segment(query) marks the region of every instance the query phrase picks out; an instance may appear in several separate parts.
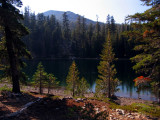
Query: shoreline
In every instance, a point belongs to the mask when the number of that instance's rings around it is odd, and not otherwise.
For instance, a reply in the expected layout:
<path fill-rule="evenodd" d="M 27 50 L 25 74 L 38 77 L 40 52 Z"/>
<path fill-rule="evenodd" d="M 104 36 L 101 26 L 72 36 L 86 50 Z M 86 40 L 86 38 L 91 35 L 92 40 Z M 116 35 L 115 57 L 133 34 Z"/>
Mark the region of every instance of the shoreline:
<path fill-rule="evenodd" d="M 158 101 L 154 101 L 141 99 L 132 98 L 120 96 L 115 96 L 119 99 L 114 101 L 116 101 L 121 105 L 131 105 L 133 103 L 147 103 L 145 102 L 149 103 L 153 103 Z M 54 88 L 53 90 L 53 88 L 50 90 L 50 94 L 56 96 L 58 96 L 63 99 L 64 98 L 72 98 L 72 96 L 70 94 L 66 93 L 65 88 L 63 87 L 59 87 L 61 88 Z M 31 86 L 21 86 L 21 91 L 33 93 L 39 93 L 39 89 L 37 88 L 35 88 Z M 84 95 L 86 96 L 84 97 L 89 98 L 94 98 L 94 93 L 89 93 Z M 0 88 L 1 87 L 5 85 L 9 87 L 11 87 L 11 85 L 9 84 L 0 84 Z M 43 88 L 43 94 L 47 94 L 47 88 Z"/>
<path fill-rule="evenodd" d="M 68 114 L 72 115 L 69 117 L 71 118 L 74 116 L 81 115 L 79 116 L 86 115 L 85 112 L 89 113 L 87 112 L 94 111 L 90 114 L 90 117 L 96 118 L 97 115 L 103 115 L 103 118 L 99 120 L 101 120 L 105 118 L 109 118 L 109 120 L 134 120 L 132 119 L 139 120 L 159 120 L 159 106 L 152 101 L 150 101 L 139 99 L 135 99 L 122 97 L 118 97 L 113 100 L 95 98 L 93 93 L 87 94 L 86 93 L 85 98 L 78 97 L 74 98 L 70 95 L 65 92 L 65 88 L 64 87 L 62 88 L 52 89 L 50 94 L 46 94 L 48 92 L 46 88 L 43 90 L 43 94 L 39 94 L 39 89 L 36 89 L 30 86 L 21 86 L 21 90 L 22 92 L 21 94 L 17 94 L 10 92 L 2 92 L 6 94 L 0 94 L 0 119 L 8 119 L 17 120 L 17 117 L 23 120 L 29 119 L 40 120 L 35 118 L 53 118 L 56 120 L 55 117 L 56 115 L 57 120 L 62 120 L 61 117 L 62 115 L 64 119 L 68 119 Z M 151 113 L 147 111 L 144 110 L 146 109 L 150 109 Z M 12 84 L 6 85 L 11 87 L 11 85 Z M 0 84 L 1 88 L 2 84 Z M 140 108 L 138 106 L 139 106 L 140 104 Z"/>
<path fill-rule="evenodd" d="M 35 58 L 27 60 L 24 61 L 29 61 L 36 60 L 34 61 L 39 60 L 100 60 L 100 58 L 78 58 L 75 57 L 71 58 Z M 122 61 L 120 60 L 124 61 L 123 60 L 127 61 L 131 59 L 128 58 L 118 58 L 118 60 Z"/>

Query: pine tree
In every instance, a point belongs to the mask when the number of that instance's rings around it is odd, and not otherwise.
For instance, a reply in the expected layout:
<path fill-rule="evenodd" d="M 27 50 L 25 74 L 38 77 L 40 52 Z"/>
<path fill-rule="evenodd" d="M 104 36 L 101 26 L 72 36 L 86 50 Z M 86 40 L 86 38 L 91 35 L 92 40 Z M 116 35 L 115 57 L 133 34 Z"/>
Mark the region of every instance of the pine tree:
<path fill-rule="evenodd" d="M 110 23 L 111 34 L 115 34 L 116 32 L 116 26 L 115 21 L 113 16 L 111 16 L 110 21 L 111 25 Z"/>
<path fill-rule="evenodd" d="M 8 63 L 9 65 L 8 59 L 6 58 L 9 58 L 5 56 L 7 56 L 7 51 L 5 47 L 5 41 L 3 37 L 2 37 L 0 41 L 0 59 L 1 57 L 0 62 L 0 70 L 4 72 L 5 74 L 5 70 L 9 68 Z M 3 74 L 2 76 L 4 76 Z"/>
<path fill-rule="evenodd" d="M 84 94 L 87 93 L 88 89 L 89 89 L 89 85 L 87 81 L 83 76 L 78 83 L 77 91 L 77 95 L 81 97 L 84 97 Z"/>
<path fill-rule="evenodd" d="M 73 97 L 75 97 L 77 90 L 77 86 L 79 79 L 79 75 L 78 77 L 79 73 L 78 69 L 75 62 L 76 61 L 73 61 L 69 69 L 69 70 L 66 80 L 67 86 L 67 90 L 71 92 Z"/>
<path fill-rule="evenodd" d="M 10 77 L 11 75 L 12 83 L 12 91 L 16 93 L 20 93 L 20 88 L 19 81 L 23 73 L 21 72 L 21 68 L 25 67 L 24 66 L 24 62 L 23 64 L 22 58 L 27 57 L 25 58 L 30 58 L 30 55 L 26 48 L 25 44 L 21 41 L 21 38 L 26 35 L 28 34 L 28 32 L 26 28 L 21 24 L 21 22 L 23 19 L 23 15 L 21 15 L 19 10 L 17 8 L 22 6 L 22 4 L 21 0 L 1 0 L 0 3 L 0 30 L 5 41 L 5 45 L 7 53 L 7 55 L 5 56 L 7 60 L 8 58 L 9 72 Z"/>
<path fill-rule="evenodd" d="M 113 62 L 115 59 L 115 54 L 113 53 L 110 35 L 109 29 L 108 31 L 108 35 L 102 51 L 102 54 L 100 55 L 101 59 L 100 63 L 98 67 L 99 79 L 97 79 L 96 84 L 96 95 L 98 96 L 102 96 L 104 95 L 108 97 L 109 98 L 111 98 L 111 95 L 113 95 L 117 88 L 116 88 L 118 84 L 118 80 L 119 79 L 115 78 L 116 70 L 114 65 Z"/>
<path fill-rule="evenodd" d="M 71 29 L 70 31 L 68 16 L 66 12 L 64 12 L 63 17 L 63 30 L 62 28 L 63 32 L 62 30 L 63 40 L 63 48 L 64 50 L 63 49 L 64 55 L 64 56 L 68 56 L 70 52 L 71 38 Z"/>
<path fill-rule="evenodd" d="M 23 22 L 25 26 L 29 26 L 30 20 L 29 21 L 30 13 L 30 8 L 29 7 L 25 7 L 24 10 L 24 18 Z"/>
<path fill-rule="evenodd" d="M 131 60 L 136 63 L 133 67 L 134 71 L 135 69 L 137 73 L 141 73 L 143 74 L 145 73 L 148 78 L 152 79 L 153 82 L 152 83 L 154 89 L 157 88 L 155 91 L 156 91 L 159 97 L 160 97 L 160 8 L 160 4 L 159 0 L 140 0 L 144 2 L 144 5 L 151 6 L 151 8 L 147 10 L 143 13 L 137 13 L 134 15 L 132 15 L 128 16 L 127 20 L 129 21 L 133 21 L 135 22 L 131 24 L 134 29 L 133 31 L 127 33 L 130 38 L 130 39 L 135 38 L 136 45 L 135 46 L 134 50 L 139 52 L 140 53 L 133 57 L 132 56 Z"/>
<path fill-rule="evenodd" d="M 56 81 L 56 77 L 52 74 L 48 74 L 47 86 L 48 88 L 48 95 L 50 92 L 51 87 L 55 87 L 58 86 L 59 82 Z"/>
<path fill-rule="evenodd" d="M 57 57 L 61 56 L 62 52 L 61 53 L 62 49 L 61 51 L 61 45 L 63 45 L 62 36 L 61 27 L 59 23 L 60 22 L 56 22 L 56 28 L 55 28 L 53 32 L 52 30 L 52 45 L 51 43 L 52 47 L 52 51 L 53 55 L 51 56 L 55 55 L 53 56 Z"/>
<path fill-rule="evenodd" d="M 33 83 L 36 87 L 39 86 L 39 92 L 41 95 L 43 91 L 42 90 L 44 86 L 46 83 L 46 82 L 48 79 L 47 73 L 45 71 L 43 66 L 41 62 L 40 62 L 37 67 L 37 69 L 33 76 Z"/>
<path fill-rule="evenodd" d="M 106 28 L 107 31 L 111 29 L 111 18 L 109 14 L 108 14 L 106 23 L 107 21 Z"/>
<path fill-rule="evenodd" d="M 75 34 L 76 40 L 75 38 L 76 42 L 75 40 L 76 44 L 76 48 L 77 50 L 75 54 L 76 54 L 76 55 L 81 57 L 83 53 L 82 52 L 82 45 L 81 47 L 82 43 L 81 45 L 82 41 L 81 43 L 82 39 L 81 40 L 82 36 L 82 27 L 81 18 L 79 15 L 77 18 L 75 30 Z"/>
<path fill-rule="evenodd" d="M 41 13 L 37 15 L 37 25 L 38 29 L 37 29 L 39 34 L 38 35 L 37 37 L 38 41 L 36 39 L 36 43 L 35 46 L 37 50 L 37 53 L 40 53 L 40 56 L 45 57 L 46 49 L 46 39 L 44 39 L 45 37 L 44 33 L 46 32 L 44 31 L 45 29 L 44 30 L 45 17 L 43 13 Z"/>
<path fill-rule="evenodd" d="M 93 42 L 93 34 L 94 36 L 93 30 L 94 32 L 93 28 L 93 24 L 91 23 L 88 28 L 87 34 L 88 42 L 88 51 L 87 55 L 88 57 L 92 57 L 93 55 L 93 45 L 94 47 Z"/>
<path fill-rule="evenodd" d="M 100 24 L 98 20 L 98 17 L 97 20 L 95 28 L 95 40 L 94 44 L 95 42 L 94 47 L 95 51 L 94 51 L 96 55 L 96 56 L 100 54 L 101 48 L 102 47 L 101 44 L 102 43 L 100 34 L 101 32 L 101 28 Z"/>
<path fill-rule="evenodd" d="M 86 28 L 87 30 L 86 25 L 86 20 L 83 16 L 82 18 L 82 29 L 81 42 L 81 47 L 83 51 L 82 52 L 82 57 L 84 57 L 86 52 Z"/>

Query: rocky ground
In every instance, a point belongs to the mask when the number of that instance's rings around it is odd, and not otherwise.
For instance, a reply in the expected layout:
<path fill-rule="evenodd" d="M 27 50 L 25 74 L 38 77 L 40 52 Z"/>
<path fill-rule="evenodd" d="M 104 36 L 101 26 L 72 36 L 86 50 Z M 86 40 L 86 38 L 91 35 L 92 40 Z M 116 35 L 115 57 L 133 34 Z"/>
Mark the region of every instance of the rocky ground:
<path fill-rule="evenodd" d="M 52 95 L 49 96 L 45 95 L 39 95 L 35 89 L 31 89 L 24 86 L 23 90 L 28 90 L 28 92 L 26 93 L 19 94 L 15 94 L 8 92 L 4 95 L 0 95 L 0 120 L 134 120 L 160 120 L 160 118 L 155 118 L 138 113 L 134 112 L 131 112 L 120 109 L 111 109 L 109 103 L 100 100 L 90 99 L 83 99 L 79 98 L 75 99 L 72 98 L 64 92 L 64 89 L 60 89 L 52 90 Z M 119 97 L 118 102 L 122 105 L 128 105 L 134 103 L 145 103 L 146 101 L 134 99 Z M 89 97 L 93 97 L 90 93 Z M 148 102 L 148 103 L 151 101 L 147 101 Z"/>

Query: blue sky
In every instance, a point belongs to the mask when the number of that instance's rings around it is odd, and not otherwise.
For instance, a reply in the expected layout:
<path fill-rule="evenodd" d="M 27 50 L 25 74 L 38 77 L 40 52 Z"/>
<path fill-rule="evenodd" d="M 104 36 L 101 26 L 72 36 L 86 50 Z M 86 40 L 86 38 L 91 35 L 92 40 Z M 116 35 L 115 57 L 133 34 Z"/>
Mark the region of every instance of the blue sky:
<path fill-rule="evenodd" d="M 138 12 L 144 12 L 148 7 L 140 5 L 143 3 L 139 0 L 22 0 L 24 6 L 30 6 L 32 12 L 39 13 L 44 12 L 48 10 L 68 11 L 71 11 L 75 13 L 79 14 L 95 21 L 97 20 L 96 15 L 98 15 L 99 19 L 99 21 L 104 22 L 106 22 L 106 18 L 109 13 L 112 17 L 113 15 L 116 22 L 117 23 L 124 23 L 124 20 L 126 16 L 134 14 Z"/>

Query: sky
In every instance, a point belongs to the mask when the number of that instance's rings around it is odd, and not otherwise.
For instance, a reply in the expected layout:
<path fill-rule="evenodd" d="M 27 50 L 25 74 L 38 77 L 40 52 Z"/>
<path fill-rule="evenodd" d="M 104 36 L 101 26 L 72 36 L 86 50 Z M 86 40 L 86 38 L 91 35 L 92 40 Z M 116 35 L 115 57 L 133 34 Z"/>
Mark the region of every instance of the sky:
<path fill-rule="evenodd" d="M 66 11 L 70 11 L 83 16 L 92 20 L 96 21 L 98 15 L 98 21 L 102 22 L 106 22 L 106 18 L 108 14 L 111 16 L 113 16 L 117 24 L 118 23 L 124 23 L 125 21 L 125 17 L 129 15 L 132 15 L 138 12 L 141 13 L 145 11 L 148 7 L 142 5 L 142 2 L 139 0 L 22 0 L 23 4 L 23 8 L 25 6 L 29 6 L 32 12 L 39 13 L 41 13 L 50 10 Z"/>

